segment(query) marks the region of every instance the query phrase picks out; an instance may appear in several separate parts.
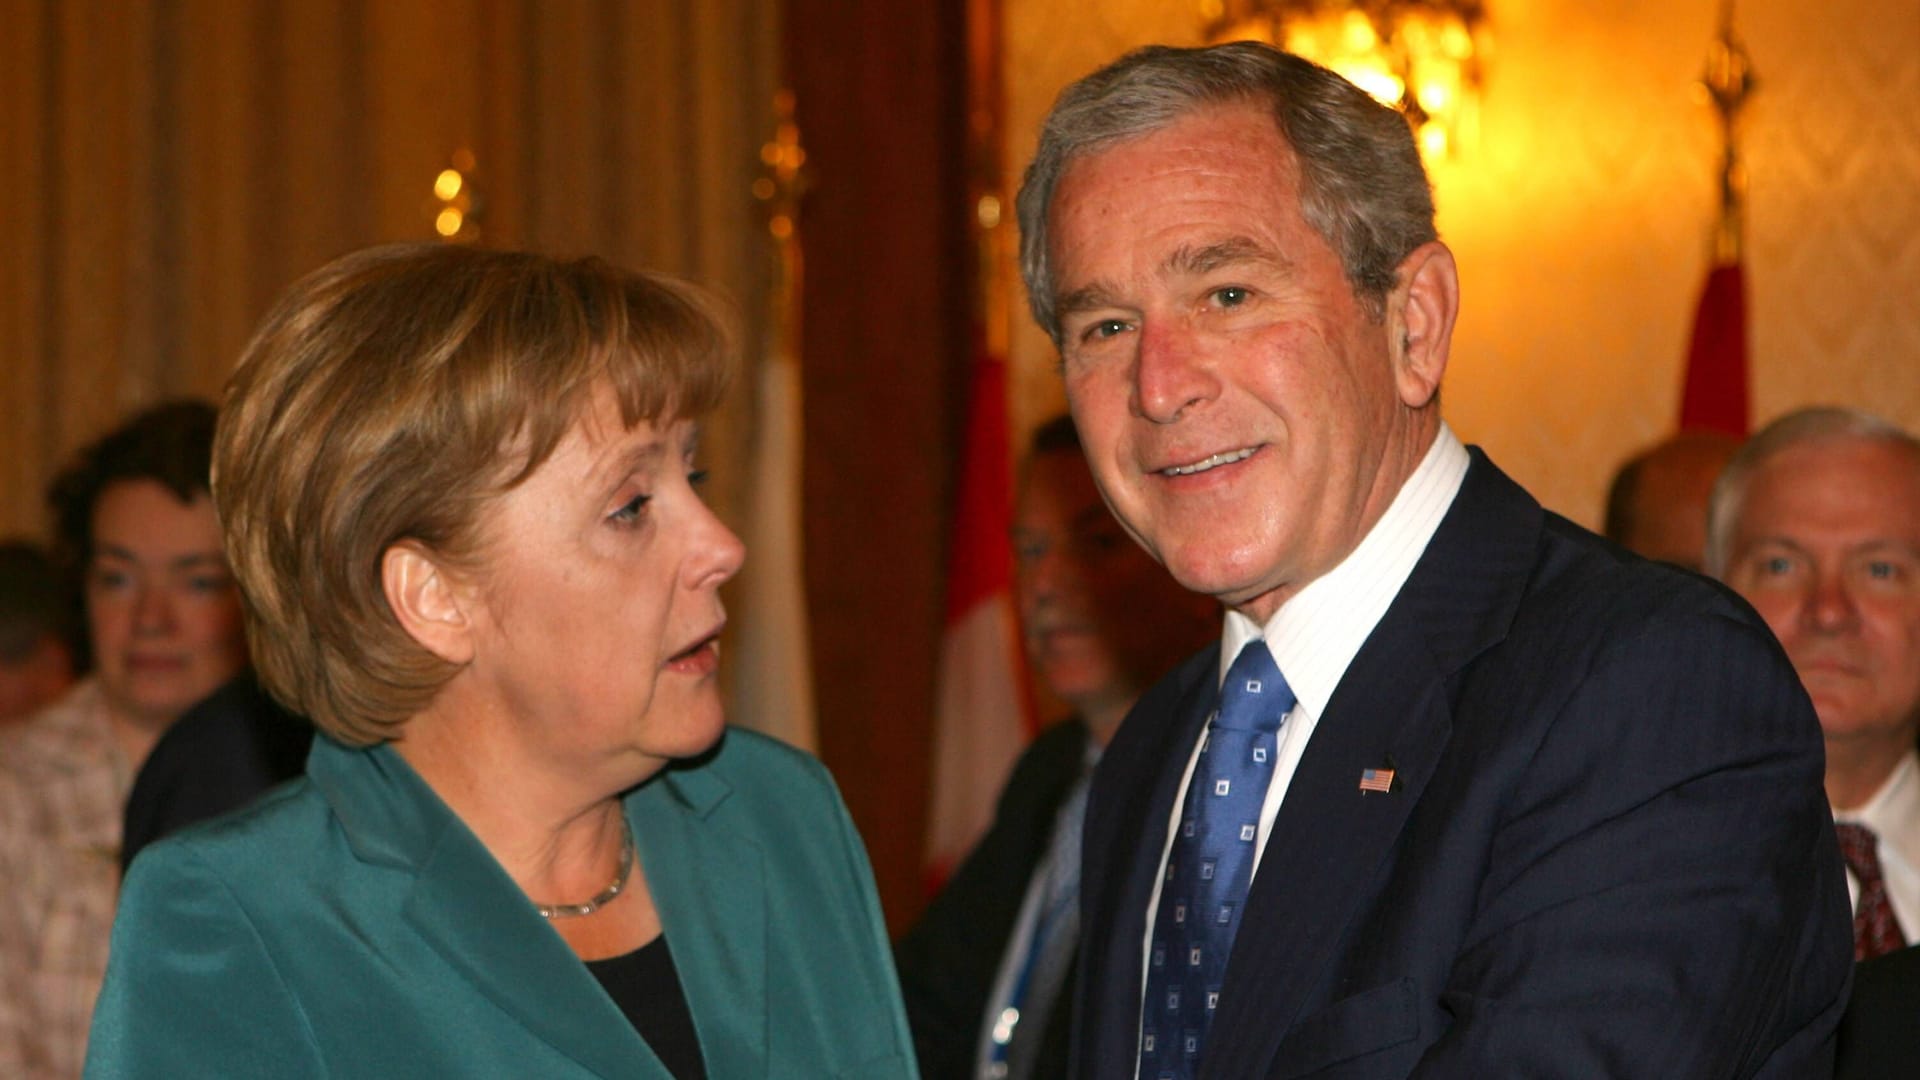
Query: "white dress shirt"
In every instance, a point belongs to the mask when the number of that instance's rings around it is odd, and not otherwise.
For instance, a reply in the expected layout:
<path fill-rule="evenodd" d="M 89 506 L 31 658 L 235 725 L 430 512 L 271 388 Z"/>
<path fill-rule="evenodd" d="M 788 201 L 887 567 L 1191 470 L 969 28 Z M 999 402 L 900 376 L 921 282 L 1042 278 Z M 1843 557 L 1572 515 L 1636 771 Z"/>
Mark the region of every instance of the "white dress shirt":
<path fill-rule="evenodd" d="M 1253 866 L 1255 875 L 1292 776 L 1322 715 L 1351 662 L 1400 591 L 1458 493 L 1471 460 L 1464 447 L 1444 422 L 1431 447 L 1373 528 L 1341 563 L 1285 601 L 1263 628 L 1235 610 L 1226 612 L 1216 679 L 1221 681 L 1246 642 L 1263 638 L 1298 702 L 1280 727 L 1274 773 L 1261 813 Z M 1142 995 L 1165 867 L 1204 734 L 1195 743 L 1173 803 L 1155 884 L 1148 901 L 1142 949 Z"/>
<path fill-rule="evenodd" d="M 1079 776 L 1063 798 L 1052 827 L 1048 848 L 1035 866 L 989 995 L 976 1044 L 974 1076 L 985 1080 L 1010 1075 L 1009 1062 L 996 1060 L 996 1048 L 1010 1039 L 1018 1024 L 1026 1023 L 1031 1038 L 1034 1023 L 1045 1024 L 1053 1008 L 1071 1008 L 1071 1002 L 1059 1000 L 1060 982 L 1049 980 L 1049 986 L 1025 988 L 1030 1001 L 1022 1003 L 1029 1015 L 1023 1018 L 1013 1000 L 1046 905 L 1054 898 L 1048 894 L 1063 891 L 1073 906 L 1066 915 L 1070 921 L 1051 932 L 1078 934 L 1078 857 L 1064 870 L 1072 875 L 1070 881 L 1058 882 L 1061 841 L 1075 845 L 1069 855 L 1077 856 L 1080 825 L 1084 822 L 1085 792 L 1104 745 L 1089 736 Z M 1079 812 L 1066 819 L 1077 798 Z M 1058 832 L 1069 827 L 1072 832 L 1064 837 Z"/>
<path fill-rule="evenodd" d="M 1920 944 L 1920 757 L 1910 751 L 1869 801 L 1853 811 L 1833 811 L 1836 823 L 1857 823 L 1871 828 L 1877 837 L 1876 850 L 1893 912 L 1909 944 Z M 1851 902 L 1857 910 L 1861 887 L 1850 869 L 1846 872 Z"/>

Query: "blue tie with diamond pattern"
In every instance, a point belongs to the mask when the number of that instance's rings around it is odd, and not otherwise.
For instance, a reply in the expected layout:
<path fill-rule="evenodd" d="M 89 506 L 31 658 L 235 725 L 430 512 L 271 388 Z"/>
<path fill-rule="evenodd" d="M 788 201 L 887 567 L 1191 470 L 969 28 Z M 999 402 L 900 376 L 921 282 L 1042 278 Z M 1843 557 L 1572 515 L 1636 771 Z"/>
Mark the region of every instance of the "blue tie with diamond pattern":
<path fill-rule="evenodd" d="M 1187 1080 L 1197 1074 L 1200 1055 L 1215 1008 L 1252 872 L 1259 819 L 1272 775 L 1279 726 L 1296 701 L 1263 640 L 1249 641 L 1229 668 L 1186 794 L 1178 828 L 1170 850 L 1155 919 L 1142 1012 L 1139 1077 L 1143 1080 Z"/>

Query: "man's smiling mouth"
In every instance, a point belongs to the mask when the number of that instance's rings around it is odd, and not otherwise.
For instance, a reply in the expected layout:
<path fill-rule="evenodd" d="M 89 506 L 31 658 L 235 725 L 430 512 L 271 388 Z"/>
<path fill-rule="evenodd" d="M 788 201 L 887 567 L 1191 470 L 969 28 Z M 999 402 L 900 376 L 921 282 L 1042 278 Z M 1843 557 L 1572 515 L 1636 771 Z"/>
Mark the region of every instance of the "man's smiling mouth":
<path fill-rule="evenodd" d="M 1186 476 L 1205 472 L 1220 466 L 1244 460 L 1255 453 L 1256 448 L 1250 447 L 1216 454 L 1191 464 L 1172 466 L 1159 471 L 1165 476 Z"/>

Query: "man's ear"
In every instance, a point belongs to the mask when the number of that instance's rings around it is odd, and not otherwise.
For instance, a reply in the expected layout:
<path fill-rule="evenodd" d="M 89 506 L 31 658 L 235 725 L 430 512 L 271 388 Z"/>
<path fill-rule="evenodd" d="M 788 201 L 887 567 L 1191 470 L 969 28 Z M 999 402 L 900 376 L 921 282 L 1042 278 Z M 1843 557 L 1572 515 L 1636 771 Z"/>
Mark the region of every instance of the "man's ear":
<path fill-rule="evenodd" d="M 465 665 L 474 654 L 472 595 L 427 547 L 415 541 L 402 541 L 388 548 L 381 557 L 382 585 L 389 605 L 403 628 L 422 646 L 449 664 Z"/>
<path fill-rule="evenodd" d="M 1393 359 L 1396 382 L 1402 402 L 1411 409 L 1425 408 L 1437 396 L 1449 355 L 1450 341 L 1459 306 L 1459 287 L 1456 263 L 1449 249 L 1439 241 L 1429 241 L 1408 254 L 1397 267 L 1397 283 L 1389 301 L 1389 346 Z"/>

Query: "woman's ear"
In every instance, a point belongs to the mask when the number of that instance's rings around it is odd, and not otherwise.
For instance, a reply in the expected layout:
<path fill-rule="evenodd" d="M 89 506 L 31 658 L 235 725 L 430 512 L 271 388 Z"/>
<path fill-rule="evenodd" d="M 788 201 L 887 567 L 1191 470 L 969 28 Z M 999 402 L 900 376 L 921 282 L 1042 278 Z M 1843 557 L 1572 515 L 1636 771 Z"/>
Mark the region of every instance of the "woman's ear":
<path fill-rule="evenodd" d="M 449 664 L 465 665 L 474 655 L 472 595 L 427 547 L 415 541 L 403 541 L 390 546 L 381 557 L 382 586 L 389 605 L 403 628 L 422 646 Z"/>
<path fill-rule="evenodd" d="M 1412 251 L 1398 266 L 1398 282 L 1390 309 L 1389 345 L 1393 356 L 1396 381 L 1403 404 L 1414 409 L 1424 408 L 1435 401 L 1448 360 L 1451 336 L 1459 307 L 1459 285 L 1456 265 L 1448 247 L 1433 240 Z"/>

